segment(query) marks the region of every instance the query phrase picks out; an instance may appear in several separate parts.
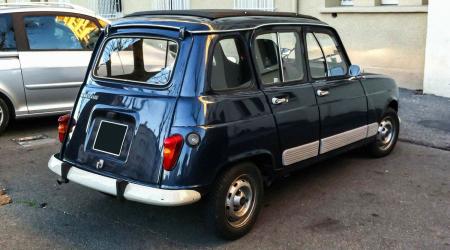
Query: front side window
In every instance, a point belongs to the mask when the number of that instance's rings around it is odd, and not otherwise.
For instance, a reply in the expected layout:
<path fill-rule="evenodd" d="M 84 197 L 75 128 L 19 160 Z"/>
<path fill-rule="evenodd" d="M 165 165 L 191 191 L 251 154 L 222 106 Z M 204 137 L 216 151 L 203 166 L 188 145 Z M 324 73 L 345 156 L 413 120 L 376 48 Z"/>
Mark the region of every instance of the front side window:
<path fill-rule="evenodd" d="M 304 69 L 303 56 L 300 43 L 300 35 L 296 32 L 279 32 L 277 33 L 268 33 L 257 36 L 255 40 L 255 60 L 261 80 L 265 84 L 275 84 L 281 82 L 285 82 L 298 81 L 304 79 Z"/>
<path fill-rule="evenodd" d="M 344 57 L 338 47 L 338 44 L 334 37 L 330 36 L 329 34 L 323 33 L 314 33 L 323 51 L 326 61 L 327 66 L 328 76 L 332 77 L 337 76 L 342 76 L 346 75 L 348 68 L 347 64 L 344 59 Z"/>
<path fill-rule="evenodd" d="M 325 59 L 324 58 L 322 51 L 315 37 L 312 33 L 308 33 L 306 36 L 307 49 L 309 65 L 310 71 L 312 78 L 322 78 L 327 76 Z"/>
<path fill-rule="evenodd" d="M 30 50 L 91 50 L 93 49 L 101 31 L 95 22 L 81 17 L 65 16 L 57 16 L 50 15 L 46 16 L 27 16 L 24 18 L 25 28 Z"/>
<path fill-rule="evenodd" d="M 10 15 L 1 15 L 0 18 L 0 51 L 7 51 L 16 50 L 16 45 L 13 26 L 12 19 Z"/>
<path fill-rule="evenodd" d="M 338 46 L 338 43 L 334 37 L 326 33 L 308 33 L 306 36 L 307 48 L 308 52 L 309 64 L 312 77 L 315 78 L 346 76 L 348 70 L 348 66 L 344 58 L 345 58 Z"/>
<path fill-rule="evenodd" d="M 215 46 L 213 53 L 212 63 L 210 77 L 210 85 L 212 90 L 220 91 L 221 90 L 227 90 L 241 88 L 250 86 L 251 82 L 251 70 L 245 52 L 245 48 L 243 43 L 240 39 L 232 38 L 226 38 L 219 41 Z"/>
<path fill-rule="evenodd" d="M 94 76 L 105 78 L 111 78 L 121 80 L 125 80 L 156 85 L 164 85 L 169 82 L 174 68 L 178 52 L 178 44 L 170 40 L 151 38 L 114 38 L 107 41 L 98 60 L 93 72 Z"/>

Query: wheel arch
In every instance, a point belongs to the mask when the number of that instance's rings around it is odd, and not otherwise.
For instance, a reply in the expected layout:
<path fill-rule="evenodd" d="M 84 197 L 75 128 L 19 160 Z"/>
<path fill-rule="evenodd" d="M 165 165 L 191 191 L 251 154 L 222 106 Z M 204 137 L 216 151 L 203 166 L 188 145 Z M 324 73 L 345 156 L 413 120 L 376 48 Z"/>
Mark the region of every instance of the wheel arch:
<path fill-rule="evenodd" d="M 12 119 L 16 118 L 15 117 L 15 108 L 13 103 L 10 98 L 6 94 L 1 91 L 0 92 L 0 98 L 4 100 L 5 101 L 7 105 L 10 110 L 9 110 L 11 118 Z"/>
<path fill-rule="evenodd" d="M 263 177 L 265 184 L 268 184 L 272 178 L 275 174 L 275 159 L 271 152 L 264 150 L 256 150 L 254 151 L 240 154 L 229 158 L 229 161 L 219 167 L 215 175 L 214 182 L 221 174 L 230 169 L 234 166 L 238 164 L 247 162 L 252 163 L 259 169 Z"/>
<path fill-rule="evenodd" d="M 398 111 L 399 105 L 397 100 L 393 99 L 392 101 L 391 99 L 386 108 L 387 111 L 387 108 L 391 108 L 395 110 L 397 113 Z"/>

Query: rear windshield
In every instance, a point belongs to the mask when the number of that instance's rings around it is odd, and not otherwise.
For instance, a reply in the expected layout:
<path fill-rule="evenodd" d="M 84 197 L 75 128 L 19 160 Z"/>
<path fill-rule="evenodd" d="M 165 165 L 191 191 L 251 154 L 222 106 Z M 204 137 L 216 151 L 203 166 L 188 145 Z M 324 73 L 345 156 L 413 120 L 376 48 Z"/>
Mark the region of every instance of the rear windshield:
<path fill-rule="evenodd" d="M 178 52 L 178 44 L 174 41 L 152 38 L 114 38 L 108 40 L 105 45 L 100 56 L 93 73 L 95 77 L 132 81 L 155 85 L 166 85 L 170 80 L 174 67 Z"/>

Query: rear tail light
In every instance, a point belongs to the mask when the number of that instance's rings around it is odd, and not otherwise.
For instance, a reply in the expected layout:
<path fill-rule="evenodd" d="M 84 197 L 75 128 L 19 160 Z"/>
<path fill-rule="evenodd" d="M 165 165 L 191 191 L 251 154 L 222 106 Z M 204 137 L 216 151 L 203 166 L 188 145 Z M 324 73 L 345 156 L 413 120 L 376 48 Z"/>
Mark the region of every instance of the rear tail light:
<path fill-rule="evenodd" d="M 181 135 L 177 134 L 169 137 L 164 140 L 163 161 L 163 166 L 164 170 L 169 171 L 171 171 L 175 165 L 179 157 L 183 144 L 183 138 Z"/>
<path fill-rule="evenodd" d="M 68 130 L 69 122 L 70 124 L 71 116 L 68 114 L 61 116 L 58 119 L 58 134 L 59 140 L 61 143 L 63 142 L 65 137 Z"/>

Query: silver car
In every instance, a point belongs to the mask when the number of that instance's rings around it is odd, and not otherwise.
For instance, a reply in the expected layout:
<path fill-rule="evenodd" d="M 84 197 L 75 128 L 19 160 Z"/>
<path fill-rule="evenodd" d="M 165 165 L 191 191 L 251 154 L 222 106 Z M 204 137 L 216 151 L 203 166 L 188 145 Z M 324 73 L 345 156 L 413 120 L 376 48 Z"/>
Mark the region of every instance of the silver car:
<path fill-rule="evenodd" d="M 102 30 L 109 22 L 80 7 L 71 5 L 49 4 L 0 4 L 0 133 L 4 131 L 10 121 L 14 119 L 58 114 L 70 112 L 89 63 L 92 50 Z"/>

